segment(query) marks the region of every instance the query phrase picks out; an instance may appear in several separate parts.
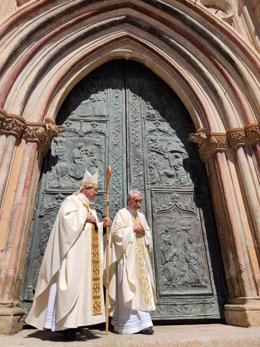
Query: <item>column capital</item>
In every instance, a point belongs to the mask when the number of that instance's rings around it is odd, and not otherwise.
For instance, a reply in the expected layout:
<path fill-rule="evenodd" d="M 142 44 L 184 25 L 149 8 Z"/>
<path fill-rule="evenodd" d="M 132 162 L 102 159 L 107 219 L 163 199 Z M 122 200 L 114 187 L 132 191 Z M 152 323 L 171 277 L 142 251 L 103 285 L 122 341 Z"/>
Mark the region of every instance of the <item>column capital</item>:
<path fill-rule="evenodd" d="M 21 138 L 23 133 L 26 126 L 26 122 L 25 121 L 22 117 L 14 115 L 8 115 L 5 111 L 0 109 L 0 135 L 13 135 L 18 138 Z"/>
<path fill-rule="evenodd" d="M 189 141 L 193 142 L 198 144 L 199 148 L 199 153 L 202 161 L 206 163 L 214 153 L 223 151 L 234 150 L 240 146 L 248 147 L 252 146 L 256 144 L 260 141 L 260 122 L 256 123 L 249 124 L 242 128 L 235 128 L 227 130 L 225 133 L 208 132 L 206 128 L 199 128 L 196 132 L 189 135 Z"/>
<path fill-rule="evenodd" d="M 57 126 L 55 122 L 50 118 L 46 117 L 44 122 L 26 122 L 22 117 L 17 115 L 7 114 L 4 110 L 0 109 L 0 135 L 11 135 L 15 136 L 19 140 L 23 139 L 27 142 L 34 142 L 38 144 L 38 149 L 44 156 L 50 147 L 52 139 L 61 131 L 61 127 Z"/>

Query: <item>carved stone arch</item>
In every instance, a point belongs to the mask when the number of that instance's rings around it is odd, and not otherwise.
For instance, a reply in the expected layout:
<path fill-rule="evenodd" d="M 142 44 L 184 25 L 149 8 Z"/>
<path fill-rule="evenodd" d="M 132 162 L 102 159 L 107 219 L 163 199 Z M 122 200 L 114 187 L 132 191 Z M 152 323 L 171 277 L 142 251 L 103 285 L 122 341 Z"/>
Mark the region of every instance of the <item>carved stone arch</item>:
<path fill-rule="evenodd" d="M 122 49 L 121 58 L 125 57 L 122 42 L 127 36 L 139 41 L 139 61 L 151 68 L 165 80 L 174 79 L 177 71 L 183 86 L 175 87 L 177 93 L 188 104 L 190 99 L 200 100 L 200 106 L 196 111 L 196 101 L 189 110 L 195 109 L 198 117 L 206 117 L 207 121 L 195 122 L 211 131 L 218 131 L 239 126 L 249 119 L 256 119 L 253 110 L 248 106 L 251 102 L 257 103 L 254 88 L 255 82 L 247 71 L 251 71 L 255 75 L 254 54 L 226 28 L 188 1 L 176 1 L 174 5 L 159 2 L 143 1 L 117 2 L 84 4 L 79 1 L 71 1 L 62 7 L 60 1 L 56 1 L 53 10 L 48 12 L 48 2 L 42 1 L 27 6 L 17 13 L 16 28 L 13 19 L 2 28 L 2 33 L 9 31 L 10 35 L 6 42 L 6 48 L 3 57 L 3 81 L 9 81 L 4 86 L 0 102 L 0 106 L 8 112 L 11 107 L 13 112 L 29 120 L 32 116 L 35 103 L 40 104 L 38 115 L 42 120 L 50 105 L 58 105 L 73 84 L 73 80 L 76 75 L 81 78 L 99 64 L 97 55 L 107 55 L 106 60 L 113 59 L 115 52 L 109 48 L 118 41 Z M 33 42 L 30 46 L 21 47 L 13 46 L 13 35 L 19 40 Z M 34 11 L 35 15 L 29 26 L 23 26 L 29 11 Z M 245 85 L 252 91 L 245 96 L 241 91 Z M 150 54 L 153 49 L 156 59 L 148 64 Z M 75 23 L 77 30 L 70 34 L 71 23 Z M 8 68 L 12 62 L 15 55 L 16 63 L 14 69 Z M 127 55 L 130 58 L 136 54 L 130 50 Z M 64 88 L 64 95 L 56 93 Z M 233 112 L 233 122 L 228 118 Z M 215 29 L 212 33 L 212 24 Z M 215 123 L 211 124 L 214 118 Z M 53 110 L 57 112 L 57 107 Z"/>

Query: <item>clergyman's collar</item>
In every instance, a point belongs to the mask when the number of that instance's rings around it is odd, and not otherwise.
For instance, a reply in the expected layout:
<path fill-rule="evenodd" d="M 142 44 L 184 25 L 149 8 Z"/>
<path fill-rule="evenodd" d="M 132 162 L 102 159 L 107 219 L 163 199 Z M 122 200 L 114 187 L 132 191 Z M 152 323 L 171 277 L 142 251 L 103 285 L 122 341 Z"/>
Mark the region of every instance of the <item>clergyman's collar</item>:
<path fill-rule="evenodd" d="M 82 202 L 83 202 L 89 206 L 91 205 L 91 203 L 89 199 L 82 193 L 80 192 L 78 195 L 78 196 Z"/>
<path fill-rule="evenodd" d="M 137 210 L 132 210 L 128 205 L 127 207 L 128 211 L 135 217 L 137 216 L 138 212 Z"/>

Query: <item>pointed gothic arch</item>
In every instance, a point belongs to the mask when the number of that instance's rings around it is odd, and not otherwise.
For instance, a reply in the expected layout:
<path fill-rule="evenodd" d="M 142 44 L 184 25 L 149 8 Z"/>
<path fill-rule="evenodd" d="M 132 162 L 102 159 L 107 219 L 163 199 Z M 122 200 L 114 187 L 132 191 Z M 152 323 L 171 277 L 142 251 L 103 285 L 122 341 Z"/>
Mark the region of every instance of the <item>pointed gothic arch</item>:
<path fill-rule="evenodd" d="M 151 69 L 170 85 L 187 105 L 196 124 L 203 125 L 211 131 L 222 131 L 256 121 L 256 110 L 248 105 L 257 105 L 256 82 L 253 76 L 257 75 L 256 56 L 232 31 L 215 18 L 201 8 L 187 1 L 175 1 L 171 4 L 148 1 L 108 2 L 104 3 L 95 2 L 87 4 L 80 1 L 70 1 L 64 7 L 58 2 L 50 11 L 47 2 L 41 1 L 27 6 L 6 22 L 2 29 L 2 34 L 8 33 L 2 56 L 2 77 L 0 106 L 6 111 L 14 113 L 32 121 L 41 121 L 47 113 L 53 118 L 60 102 L 78 80 L 102 63 L 115 58 L 135 59 Z M 33 108 L 36 103 L 40 105 L 36 116 Z M 28 22 L 27 18 L 33 10 L 34 18 Z M 244 88 L 250 89 L 248 94 L 243 93 Z M 14 39 L 20 43 L 14 46 Z"/>

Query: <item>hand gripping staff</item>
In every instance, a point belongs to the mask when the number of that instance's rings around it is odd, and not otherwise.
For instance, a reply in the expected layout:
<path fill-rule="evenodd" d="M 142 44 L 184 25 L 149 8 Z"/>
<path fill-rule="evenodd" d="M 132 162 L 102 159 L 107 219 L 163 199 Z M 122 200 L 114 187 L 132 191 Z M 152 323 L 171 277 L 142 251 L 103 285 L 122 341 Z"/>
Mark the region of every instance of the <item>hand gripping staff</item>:
<path fill-rule="evenodd" d="M 105 309 L 106 317 L 106 335 L 108 335 L 109 317 L 109 226 L 106 226 L 106 305 Z M 109 192 L 110 194 L 109 184 L 111 176 L 112 171 L 110 166 L 107 166 L 106 171 L 106 217 L 110 218 L 109 199 Z"/>

